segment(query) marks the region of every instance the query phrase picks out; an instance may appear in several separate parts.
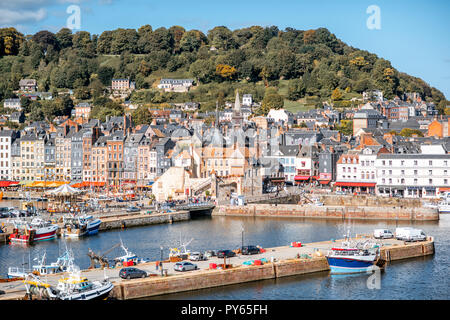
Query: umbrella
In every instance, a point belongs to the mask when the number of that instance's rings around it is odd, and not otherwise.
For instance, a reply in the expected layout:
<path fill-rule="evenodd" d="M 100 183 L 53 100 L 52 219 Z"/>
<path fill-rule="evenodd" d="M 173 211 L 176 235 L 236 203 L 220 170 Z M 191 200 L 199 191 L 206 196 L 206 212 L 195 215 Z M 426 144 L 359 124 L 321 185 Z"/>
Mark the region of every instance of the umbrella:
<path fill-rule="evenodd" d="M 67 184 L 64 184 L 57 188 L 49 191 L 48 190 L 47 194 L 59 196 L 67 196 L 76 195 L 82 192 L 81 190 L 74 188 Z"/>

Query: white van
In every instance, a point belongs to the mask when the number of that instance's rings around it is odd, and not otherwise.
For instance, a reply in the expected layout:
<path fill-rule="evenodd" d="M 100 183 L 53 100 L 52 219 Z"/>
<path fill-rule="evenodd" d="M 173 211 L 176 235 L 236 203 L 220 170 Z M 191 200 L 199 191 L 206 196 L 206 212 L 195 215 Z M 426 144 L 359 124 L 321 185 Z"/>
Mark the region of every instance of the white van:
<path fill-rule="evenodd" d="M 400 240 L 409 241 L 422 241 L 426 240 L 426 234 L 421 230 L 408 227 L 404 228 L 397 228 L 396 231 L 396 238 Z"/>
<path fill-rule="evenodd" d="M 407 230 L 406 235 L 404 240 L 407 241 L 423 241 L 427 239 L 426 235 L 422 230 L 418 229 L 410 229 L 412 230 Z"/>
<path fill-rule="evenodd" d="M 389 239 L 394 237 L 394 236 L 390 230 L 386 229 L 375 229 L 373 233 L 374 238 L 379 239 Z"/>
<path fill-rule="evenodd" d="M 404 240 L 407 231 L 412 229 L 414 228 L 408 227 L 400 227 L 395 229 L 395 235 L 396 239 L 400 240 Z"/>

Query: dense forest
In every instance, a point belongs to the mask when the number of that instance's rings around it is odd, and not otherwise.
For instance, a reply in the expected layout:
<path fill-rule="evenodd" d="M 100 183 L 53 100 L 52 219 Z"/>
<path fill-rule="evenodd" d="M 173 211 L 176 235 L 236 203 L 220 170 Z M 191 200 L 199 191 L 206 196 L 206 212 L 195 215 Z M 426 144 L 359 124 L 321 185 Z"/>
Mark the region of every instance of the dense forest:
<path fill-rule="evenodd" d="M 137 90 L 130 97 L 132 101 L 157 105 L 175 102 L 198 101 L 204 110 L 213 109 L 217 100 L 222 108 L 225 100 L 232 100 L 235 89 L 252 94 L 267 107 L 279 107 L 290 101 L 304 101 L 320 106 L 322 101 L 331 100 L 341 107 L 349 106 L 345 95 L 359 94 L 368 89 L 381 89 L 387 99 L 408 92 L 419 92 L 424 100 L 435 102 L 442 115 L 448 102 L 440 91 L 430 86 L 422 80 L 396 70 L 390 62 L 366 51 L 354 48 L 344 43 L 325 28 L 304 31 L 291 28 L 280 30 L 275 26 L 267 27 L 254 26 L 233 31 L 223 26 L 214 27 L 205 34 L 198 30 L 186 30 L 181 26 L 153 29 L 149 24 L 137 29 L 118 29 L 97 35 L 84 31 L 73 33 L 65 27 L 56 33 L 41 31 L 33 35 L 24 35 L 13 28 L 0 29 L 0 100 L 14 96 L 13 91 L 17 89 L 21 78 L 32 78 L 38 81 L 39 90 L 52 92 L 56 98 L 59 93 L 72 89 L 77 100 L 90 100 L 102 108 L 108 105 L 111 112 L 120 113 L 119 107 L 101 98 L 112 78 L 129 78 L 136 82 Z M 154 89 L 160 78 L 194 78 L 197 86 L 188 93 L 164 93 Z M 61 96 L 52 102 L 35 102 L 35 119 L 68 113 L 72 104 Z M 28 111 L 34 111 L 31 105 L 27 104 Z"/>

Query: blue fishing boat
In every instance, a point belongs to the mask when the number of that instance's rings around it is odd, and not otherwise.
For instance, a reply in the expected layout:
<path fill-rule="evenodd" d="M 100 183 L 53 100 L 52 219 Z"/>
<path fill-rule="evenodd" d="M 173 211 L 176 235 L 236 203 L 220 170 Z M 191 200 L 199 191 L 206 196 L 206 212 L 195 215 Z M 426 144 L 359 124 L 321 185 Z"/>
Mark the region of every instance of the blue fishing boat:
<path fill-rule="evenodd" d="M 101 223 L 101 220 L 97 218 L 95 218 L 91 215 L 83 215 L 79 217 L 80 224 L 81 223 L 86 225 L 86 235 L 92 235 L 97 234 Z"/>
<path fill-rule="evenodd" d="M 367 272 L 374 271 L 378 258 L 378 255 L 376 251 L 370 251 L 367 249 L 362 249 L 355 247 L 339 247 L 337 248 L 332 248 L 330 252 L 326 256 L 332 274 L 366 273 Z"/>

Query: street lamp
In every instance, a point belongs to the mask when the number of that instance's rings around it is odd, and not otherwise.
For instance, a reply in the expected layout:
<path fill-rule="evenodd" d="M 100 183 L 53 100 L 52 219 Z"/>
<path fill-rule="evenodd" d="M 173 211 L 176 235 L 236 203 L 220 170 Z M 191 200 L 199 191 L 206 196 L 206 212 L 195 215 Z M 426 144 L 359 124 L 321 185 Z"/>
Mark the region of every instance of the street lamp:
<path fill-rule="evenodd" d="M 244 245 L 244 229 L 245 228 L 241 227 L 241 252 L 242 252 Z"/>
<path fill-rule="evenodd" d="M 159 265 L 160 263 L 161 276 L 163 276 L 163 261 L 162 263 L 163 255 L 163 248 L 164 247 L 160 246 L 160 260 Z"/>

